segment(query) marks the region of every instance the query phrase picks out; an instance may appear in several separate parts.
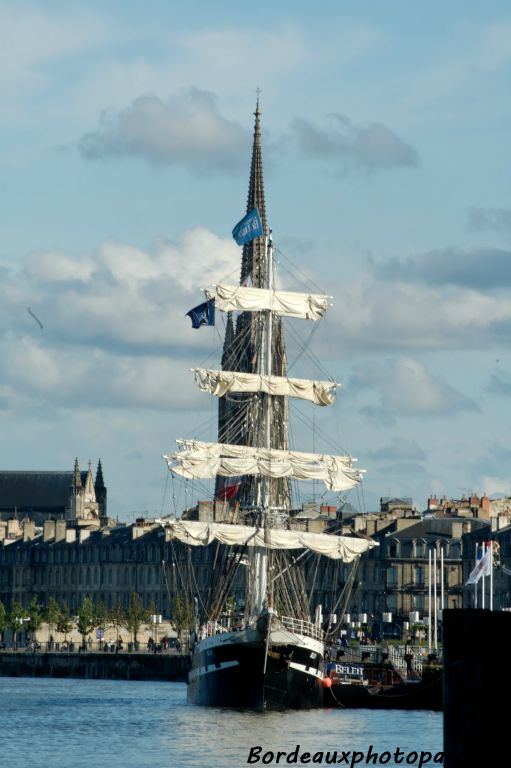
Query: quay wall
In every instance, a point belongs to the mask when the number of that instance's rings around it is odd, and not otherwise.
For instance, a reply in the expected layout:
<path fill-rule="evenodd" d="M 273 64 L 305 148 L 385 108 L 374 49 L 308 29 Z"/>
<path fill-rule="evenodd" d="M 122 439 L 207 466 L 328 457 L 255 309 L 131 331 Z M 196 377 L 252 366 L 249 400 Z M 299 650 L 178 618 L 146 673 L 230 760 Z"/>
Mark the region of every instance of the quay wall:
<path fill-rule="evenodd" d="M 0 676 L 25 677 L 66 677 L 99 679 L 186 681 L 189 667 L 189 656 L 182 654 L 119 653 L 114 654 L 89 652 L 80 653 L 5 651 L 0 653 Z"/>

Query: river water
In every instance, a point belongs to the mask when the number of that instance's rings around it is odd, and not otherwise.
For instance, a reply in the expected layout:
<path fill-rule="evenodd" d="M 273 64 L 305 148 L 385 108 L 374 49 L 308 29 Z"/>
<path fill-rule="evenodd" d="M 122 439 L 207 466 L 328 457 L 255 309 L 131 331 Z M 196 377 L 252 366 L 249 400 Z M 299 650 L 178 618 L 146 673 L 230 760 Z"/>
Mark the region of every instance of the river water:
<path fill-rule="evenodd" d="M 442 750 L 442 713 L 423 711 L 384 711 L 331 709 L 278 713 L 254 713 L 195 707 L 186 704 L 186 687 L 184 683 L 25 678 L 0 678 L 0 762 L 6 768 L 235 768 L 242 766 L 326 764 L 365 765 L 435 765 L 432 758 Z M 430 752 L 433 757 L 421 757 L 421 752 Z"/>

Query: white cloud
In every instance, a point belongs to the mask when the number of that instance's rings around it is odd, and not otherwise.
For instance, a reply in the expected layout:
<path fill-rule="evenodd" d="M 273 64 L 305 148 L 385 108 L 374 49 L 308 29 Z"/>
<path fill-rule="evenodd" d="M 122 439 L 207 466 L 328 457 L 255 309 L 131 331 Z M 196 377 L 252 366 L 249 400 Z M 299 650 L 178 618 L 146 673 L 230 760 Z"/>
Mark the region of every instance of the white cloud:
<path fill-rule="evenodd" d="M 388 378 L 384 381 L 384 406 L 388 406 L 395 412 L 405 415 L 430 414 L 436 414 L 471 408 L 469 401 L 447 384 L 429 373 L 425 366 L 412 358 L 403 358 L 395 361 L 390 370 Z"/>
<path fill-rule="evenodd" d="M 5 366 L 0 397 L 5 407 L 17 407 L 29 403 L 58 410 L 72 408 L 82 409 L 87 406 L 108 407 L 113 409 L 136 408 L 162 409 L 170 412 L 200 405 L 201 395 L 193 385 L 192 360 L 181 357 L 177 360 L 169 356 L 112 354 L 103 349 L 53 345 L 44 347 L 41 341 L 28 337 L 18 338 L 2 343 L 2 350 Z"/>
<path fill-rule="evenodd" d="M 326 128 L 319 127 L 307 119 L 295 118 L 291 127 L 291 134 L 295 139 L 299 150 L 302 154 L 336 163 L 340 170 L 351 167 L 372 171 L 402 166 L 412 166 L 418 163 L 418 155 L 415 149 L 401 139 L 390 129 L 381 123 L 373 122 L 361 125 L 354 124 L 347 116 L 339 114 L 328 115 L 331 121 Z"/>
<path fill-rule="evenodd" d="M 57 251 L 42 251 L 40 252 L 33 252 L 27 257 L 26 266 L 26 272 L 35 282 L 40 281 L 44 283 L 59 283 L 77 280 L 85 282 L 90 278 L 93 271 L 93 261 L 87 256 L 78 259 L 74 259 L 64 254 Z"/>
<path fill-rule="evenodd" d="M 106 30 L 104 22 L 97 16 L 87 11 L 64 12 L 54 13 L 33 4 L 1 3 L 0 8 L 0 88 L 15 92 L 20 88 L 31 90 L 49 82 L 50 74 L 44 68 L 51 62 L 93 47 L 106 39 Z"/>
<path fill-rule="evenodd" d="M 404 357 L 382 362 L 361 365 L 356 368 L 349 385 L 354 392 L 365 390 L 375 392 L 377 405 L 364 406 L 363 411 L 372 418 L 377 417 L 381 423 L 391 423 L 395 418 L 404 417 L 440 416 L 453 416 L 461 411 L 478 409 L 476 404 L 466 396 L 436 375 L 431 374 L 423 363 L 411 357 Z"/>
<path fill-rule="evenodd" d="M 7 274 L 0 284 L 0 314 L 5 330 L 1 350 L 7 365 L 0 384 L 9 384 L 10 395 L 3 394 L 3 403 L 15 393 L 34 392 L 42 397 L 53 392 L 56 399 L 146 403 L 152 407 L 172 408 L 172 400 L 179 401 L 166 384 L 178 373 L 192 349 L 200 350 L 201 357 L 217 353 L 220 339 L 216 329 L 194 331 L 184 314 L 203 299 L 200 288 L 223 279 L 238 280 L 240 249 L 230 240 L 219 238 L 207 229 L 199 228 L 184 233 L 178 241 L 159 240 L 151 251 L 109 241 L 79 259 L 56 251 L 30 253 L 23 273 Z M 338 360 L 341 346 L 355 354 L 370 350 L 378 355 L 368 368 L 358 367 L 346 389 L 372 392 L 365 404 L 366 413 L 391 421 L 399 417 L 455 413 L 476 408 L 471 400 L 431 372 L 418 357 L 418 349 L 473 348 L 498 342 L 500 329 L 511 322 L 511 299 L 504 295 L 497 303 L 492 296 L 462 288 L 401 283 L 389 286 L 368 274 L 342 288 L 343 301 L 334 306 L 323 342 L 324 359 Z M 409 352 L 388 362 L 379 362 L 380 354 L 391 349 Z M 44 325 L 42 332 L 28 313 L 29 306 Z M 130 371 L 138 371 L 139 381 L 135 382 Z"/>
<path fill-rule="evenodd" d="M 330 289 L 335 297 L 342 297 L 342 301 L 334 298 L 334 305 L 327 318 L 336 349 L 339 344 L 363 351 L 368 349 L 377 350 L 400 349 L 404 350 L 449 349 L 474 349 L 507 343 L 503 331 L 511 322 L 511 294 L 502 292 L 498 298 L 481 290 L 442 284 L 432 286 L 412 282 L 379 280 L 377 276 L 366 273 L 341 286 L 331 284 Z"/>
<path fill-rule="evenodd" d="M 473 250 L 449 247 L 435 250 L 403 260 L 389 259 L 377 266 L 377 275 L 389 281 L 423 282 L 428 285 L 451 285 L 471 288 L 478 291 L 511 286 L 510 266 L 511 262 L 511 251 L 492 247 L 480 247 Z"/>
<path fill-rule="evenodd" d="M 24 274 L 13 275 L 0 286 L 0 296 L 4 305 L 0 310 L 20 332 L 35 329 L 34 321 L 25 314 L 29 305 L 44 325 L 45 334 L 61 341 L 102 346 L 109 349 L 119 344 L 127 348 L 154 346 L 168 348 L 204 343 L 204 335 L 193 332 L 184 324 L 183 317 L 187 310 L 204 300 L 199 288 L 208 286 L 220 277 L 239 273 L 239 250 L 232 240 L 221 239 L 203 227 L 186 232 L 178 242 L 158 241 L 151 253 L 121 243 L 105 242 L 94 252 L 78 259 L 54 251 L 33 253 L 29 256 Z"/>
<path fill-rule="evenodd" d="M 3 356 L 6 364 L 4 374 L 6 381 L 14 389 L 20 390 L 28 394 L 35 394 L 42 396 L 55 395 L 60 398 L 70 387 L 74 379 L 78 381 L 83 373 L 84 366 L 79 364 L 79 360 L 72 355 L 73 366 L 65 366 L 66 356 L 53 348 L 43 346 L 38 339 L 27 336 L 13 339 L 3 344 Z"/>
<path fill-rule="evenodd" d="M 382 459 L 386 461 L 393 460 L 422 460 L 427 457 L 422 447 L 418 444 L 416 440 L 403 437 L 394 437 L 391 442 L 384 445 L 378 449 L 369 451 L 368 454 L 369 458 Z"/>
<path fill-rule="evenodd" d="M 238 124 L 223 117 L 218 111 L 214 95 L 196 88 L 189 88 L 165 102 L 153 95 L 140 96 L 130 106 L 117 115 L 103 115 L 98 130 L 85 135 L 80 142 L 80 150 L 87 159 L 97 159 L 111 156 L 138 155 L 156 164 L 166 164 L 186 167 L 202 173 L 212 168 L 236 169 L 244 163 L 250 142 L 250 134 Z"/>
<path fill-rule="evenodd" d="M 31 253 L 23 273 L 7 274 L 0 286 L 0 320 L 4 329 L 0 336 L 0 353 L 4 362 L 0 379 L 0 396 L 3 408 L 9 403 L 14 407 L 20 396 L 64 406 L 108 403 L 114 407 L 137 405 L 172 410 L 194 402 L 195 391 L 191 382 L 189 350 L 201 347 L 201 359 L 220 344 L 217 328 L 193 330 L 185 312 L 204 300 L 200 289 L 234 272 L 236 281 L 239 273 L 239 248 L 230 240 L 222 240 L 206 229 L 199 228 L 185 233 L 179 242 L 159 241 L 151 252 L 116 243 L 104 243 L 95 251 L 78 260 L 55 251 Z M 27 311 L 29 305 L 44 325 L 42 331 Z"/>
<path fill-rule="evenodd" d="M 511 493 L 510 482 L 508 476 L 495 477 L 493 476 L 483 475 L 480 480 L 479 486 L 482 490 L 482 492 L 490 496 L 497 494 L 503 494 L 507 496 Z"/>

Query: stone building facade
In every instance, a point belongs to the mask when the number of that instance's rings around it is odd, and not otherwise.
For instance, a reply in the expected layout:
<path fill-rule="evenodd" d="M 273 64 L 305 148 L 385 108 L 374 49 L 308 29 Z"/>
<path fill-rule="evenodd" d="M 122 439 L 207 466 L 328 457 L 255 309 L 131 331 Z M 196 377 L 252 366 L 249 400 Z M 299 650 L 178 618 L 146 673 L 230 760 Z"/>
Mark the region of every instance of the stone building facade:
<path fill-rule="evenodd" d="M 47 519 L 81 520 L 86 524 L 95 521 L 100 525 L 107 520 L 107 490 L 104 482 L 101 461 L 98 462 L 95 479 L 93 475 L 90 461 L 87 471 L 81 471 L 77 458 L 71 471 L 0 471 L 0 524 L 11 519 L 17 520 L 28 519 L 34 522 L 36 526 L 42 526 Z"/>
<path fill-rule="evenodd" d="M 424 619 L 430 612 L 430 582 L 437 585 L 437 609 L 439 613 L 443 578 L 444 608 L 459 608 L 473 605 L 473 589 L 464 586 L 474 562 L 474 544 L 492 538 L 499 544 L 499 567 L 495 572 L 495 608 L 511 608 L 511 505 L 487 510 L 486 504 L 473 504 L 469 515 L 465 505 L 430 508 L 421 514 L 405 499 L 395 504 L 382 499 L 382 512 L 342 518 L 333 507 L 297 510 L 291 523 L 293 527 L 311 531 L 336 530 L 340 532 L 357 531 L 376 540 L 379 545 L 363 556 L 354 575 L 351 565 L 325 559 L 310 558 L 305 570 L 312 612 L 321 604 L 324 616 L 349 612 L 352 617 L 366 614 L 368 623 L 381 624 L 385 615 L 392 614 L 392 624 L 398 634 L 412 612 Z M 128 605 L 133 591 L 139 594 L 145 607 L 169 617 L 177 593 L 198 595 L 210 587 L 212 568 L 218 567 L 215 546 L 187 548 L 170 537 L 165 521 L 138 520 L 134 525 L 117 524 L 92 517 L 45 520 L 41 527 L 28 518 L 22 521 L 13 518 L 0 524 L 0 599 L 7 607 L 14 601 L 27 606 L 34 595 L 42 606 L 52 597 L 75 613 L 87 597 L 110 608 Z M 237 522 L 236 509 L 222 502 L 203 502 L 185 513 L 184 517 L 206 521 Z M 243 603 L 245 586 L 242 575 L 233 583 L 230 594 Z M 449 514 L 459 507 L 463 514 Z M 434 552 L 436 556 L 436 580 L 434 574 Z"/>
<path fill-rule="evenodd" d="M 493 548 L 493 570 L 491 578 L 480 579 L 476 587 L 472 585 L 465 588 L 463 606 L 467 608 L 481 607 L 490 608 L 490 588 L 493 594 L 493 609 L 511 611 L 511 497 L 494 500 L 490 500 L 489 515 L 485 529 L 470 532 L 464 538 L 463 561 L 462 566 L 464 583 L 475 566 L 476 558 L 476 552 L 491 541 Z"/>
<path fill-rule="evenodd" d="M 65 605 L 75 614 L 86 596 L 96 603 L 103 602 L 109 609 L 118 606 L 127 607 L 132 593 L 139 593 L 146 608 L 153 607 L 168 617 L 175 592 L 184 589 L 179 580 L 189 559 L 185 548 L 169 540 L 167 531 L 161 525 L 139 521 L 133 525 L 120 525 L 95 529 L 74 526 L 65 520 L 45 521 L 42 533 L 37 533 L 29 520 L 20 527 L 20 536 L 4 540 L 0 549 L 0 599 L 6 606 L 16 602 L 27 607 L 32 595 L 36 597 L 40 605 L 46 605 L 50 596 L 54 597 L 59 605 Z M 207 583 L 208 550 L 197 548 L 191 554 L 197 587 L 204 587 Z"/>

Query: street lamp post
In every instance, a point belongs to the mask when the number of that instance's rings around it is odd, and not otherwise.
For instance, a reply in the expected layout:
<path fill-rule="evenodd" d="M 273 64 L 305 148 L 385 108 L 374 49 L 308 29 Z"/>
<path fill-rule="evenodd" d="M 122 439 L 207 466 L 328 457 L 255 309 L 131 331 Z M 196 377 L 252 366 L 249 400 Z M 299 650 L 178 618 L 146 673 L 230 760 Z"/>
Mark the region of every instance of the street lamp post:
<path fill-rule="evenodd" d="M 152 622 L 154 626 L 155 636 L 155 653 L 158 645 L 158 625 L 162 623 L 162 615 L 160 614 L 154 614 L 152 615 L 151 616 L 151 622 Z"/>

